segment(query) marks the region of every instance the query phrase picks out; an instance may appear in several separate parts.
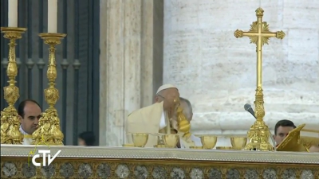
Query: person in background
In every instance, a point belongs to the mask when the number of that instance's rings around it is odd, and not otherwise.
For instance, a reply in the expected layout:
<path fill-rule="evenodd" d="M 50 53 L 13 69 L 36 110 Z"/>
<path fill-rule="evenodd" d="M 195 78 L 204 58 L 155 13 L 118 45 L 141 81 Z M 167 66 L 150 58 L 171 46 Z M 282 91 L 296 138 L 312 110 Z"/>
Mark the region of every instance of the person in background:
<path fill-rule="evenodd" d="M 276 143 L 276 147 L 283 141 L 290 131 L 291 131 L 296 128 L 295 124 L 292 121 L 284 119 L 279 121 L 278 121 L 275 126 L 275 133 L 274 138 Z M 309 152 L 319 152 L 319 146 L 312 146 L 311 148 L 310 146 Z"/>
<path fill-rule="evenodd" d="M 22 101 L 19 105 L 17 110 L 20 120 L 20 131 L 24 136 L 23 143 L 21 144 L 26 145 L 32 145 L 32 134 L 38 127 L 38 123 L 41 116 L 42 111 L 40 105 L 35 101 L 31 99 L 29 99 Z"/>
<path fill-rule="evenodd" d="M 78 137 L 78 144 L 81 146 L 94 146 L 95 144 L 95 136 L 93 132 L 88 131 L 86 132 L 80 133 Z"/>
<path fill-rule="evenodd" d="M 275 135 L 273 137 L 276 143 L 276 147 L 283 141 L 290 131 L 291 131 L 296 128 L 295 124 L 292 121 L 285 119 L 278 121 L 275 126 Z"/>

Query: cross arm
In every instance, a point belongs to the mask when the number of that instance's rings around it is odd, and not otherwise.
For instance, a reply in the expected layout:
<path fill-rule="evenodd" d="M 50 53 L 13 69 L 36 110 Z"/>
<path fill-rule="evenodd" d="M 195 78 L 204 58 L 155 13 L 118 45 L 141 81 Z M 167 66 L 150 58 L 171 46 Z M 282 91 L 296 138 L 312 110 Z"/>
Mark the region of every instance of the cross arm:
<path fill-rule="evenodd" d="M 263 32 L 259 34 L 258 32 L 245 32 L 241 30 L 238 30 L 238 29 L 234 32 L 234 36 L 237 38 L 240 38 L 244 36 L 251 37 L 255 36 L 259 36 L 259 35 L 263 37 L 275 37 L 281 39 L 283 39 L 285 37 L 285 33 L 283 31 L 271 32 Z"/>

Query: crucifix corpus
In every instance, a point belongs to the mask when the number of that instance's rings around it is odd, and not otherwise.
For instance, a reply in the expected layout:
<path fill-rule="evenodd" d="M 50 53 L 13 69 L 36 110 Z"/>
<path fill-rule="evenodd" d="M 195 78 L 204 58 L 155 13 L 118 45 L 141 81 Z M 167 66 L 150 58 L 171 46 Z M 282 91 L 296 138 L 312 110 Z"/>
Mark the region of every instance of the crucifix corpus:
<path fill-rule="evenodd" d="M 257 55 L 257 87 L 255 97 L 255 114 L 256 120 L 254 124 L 253 124 L 248 132 L 249 141 L 244 150 L 255 150 L 270 151 L 274 149 L 273 145 L 270 144 L 269 139 L 271 134 L 268 127 L 263 120 L 265 115 L 263 95 L 262 82 L 262 47 L 265 43 L 268 44 L 269 38 L 274 37 L 281 39 L 283 39 L 286 34 L 282 31 L 274 32 L 270 32 L 267 22 L 263 22 L 262 19 L 264 10 L 261 7 L 256 10 L 257 21 L 253 22 L 249 31 L 245 32 L 241 30 L 236 30 L 234 34 L 236 38 L 238 38 L 246 36 L 250 38 L 250 42 L 256 44 L 257 50 L 256 49 Z"/>

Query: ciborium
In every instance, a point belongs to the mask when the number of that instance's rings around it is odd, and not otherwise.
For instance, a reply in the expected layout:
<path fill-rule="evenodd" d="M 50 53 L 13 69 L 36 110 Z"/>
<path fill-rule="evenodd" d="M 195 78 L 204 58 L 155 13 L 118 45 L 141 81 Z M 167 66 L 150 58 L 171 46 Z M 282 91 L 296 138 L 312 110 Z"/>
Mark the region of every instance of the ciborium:
<path fill-rule="evenodd" d="M 132 136 L 134 147 L 145 147 L 146 144 L 148 140 L 149 134 L 143 133 L 133 133 Z"/>
<path fill-rule="evenodd" d="M 237 136 L 239 137 L 232 137 L 230 138 L 231 144 L 233 149 L 237 150 L 241 150 L 244 149 L 247 143 L 247 137 L 243 137 Z"/>

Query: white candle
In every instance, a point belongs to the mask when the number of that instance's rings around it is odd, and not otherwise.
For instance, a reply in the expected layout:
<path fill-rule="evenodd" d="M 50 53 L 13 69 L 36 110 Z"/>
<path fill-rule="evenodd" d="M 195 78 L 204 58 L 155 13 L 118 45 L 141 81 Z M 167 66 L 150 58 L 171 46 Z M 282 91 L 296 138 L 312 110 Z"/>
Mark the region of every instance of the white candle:
<path fill-rule="evenodd" d="M 18 0 L 8 0 L 8 27 L 18 27 Z"/>
<path fill-rule="evenodd" d="M 58 5 L 57 0 L 48 0 L 48 33 L 57 33 L 57 19 L 58 15 L 57 10 Z"/>

